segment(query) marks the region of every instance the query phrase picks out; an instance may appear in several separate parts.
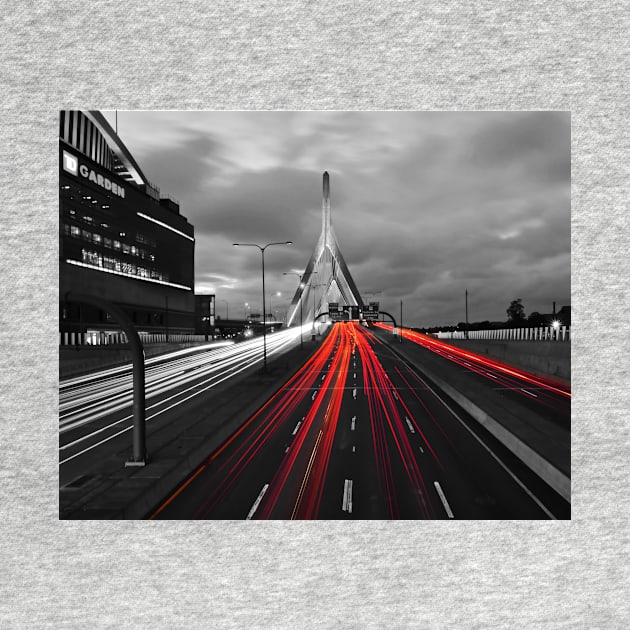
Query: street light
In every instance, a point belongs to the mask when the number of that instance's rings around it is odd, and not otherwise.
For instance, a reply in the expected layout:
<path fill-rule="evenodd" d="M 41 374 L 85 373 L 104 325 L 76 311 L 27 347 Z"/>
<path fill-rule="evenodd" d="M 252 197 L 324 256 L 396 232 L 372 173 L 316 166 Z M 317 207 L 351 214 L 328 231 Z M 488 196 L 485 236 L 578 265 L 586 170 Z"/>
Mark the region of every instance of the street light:
<path fill-rule="evenodd" d="M 312 340 L 314 340 L 315 330 L 315 325 L 314 327 L 315 321 L 315 291 L 313 291 L 313 315 L 312 336 Z M 311 289 L 319 288 L 320 287 L 327 286 L 325 282 L 320 284 L 314 285 L 311 282 Z M 313 272 L 316 273 L 318 272 Z"/>
<path fill-rule="evenodd" d="M 257 244 L 249 243 L 234 243 L 233 246 L 247 246 L 256 247 L 261 251 L 262 267 L 262 294 L 263 304 L 262 302 L 263 310 L 263 371 L 267 371 L 266 337 L 266 316 L 265 293 L 264 257 L 265 249 L 270 246 L 277 245 L 288 245 L 292 244 L 292 241 L 286 241 L 284 242 L 274 242 L 261 246 Z"/>
<path fill-rule="evenodd" d="M 273 310 L 273 294 L 270 298 L 270 305 L 269 309 L 271 316 L 272 321 L 274 321 Z M 280 297 L 282 295 L 279 291 L 275 293 L 276 297 Z"/>
<path fill-rule="evenodd" d="M 284 272 L 283 275 L 295 275 L 299 278 L 300 282 L 299 288 L 302 289 L 302 293 L 300 296 L 300 345 L 301 351 L 303 348 L 303 337 L 302 333 L 303 313 L 303 293 L 304 285 L 302 281 L 303 276 L 296 272 Z"/>

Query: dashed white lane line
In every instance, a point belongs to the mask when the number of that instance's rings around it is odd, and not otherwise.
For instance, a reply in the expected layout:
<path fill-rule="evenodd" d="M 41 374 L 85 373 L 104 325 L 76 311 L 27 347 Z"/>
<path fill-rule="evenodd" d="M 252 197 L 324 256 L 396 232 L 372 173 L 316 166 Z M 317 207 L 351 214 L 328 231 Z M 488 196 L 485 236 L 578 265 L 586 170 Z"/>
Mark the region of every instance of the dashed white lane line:
<path fill-rule="evenodd" d="M 422 447 L 420 446 L 419 448 L 420 452 L 424 454 L 424 451 Z"/>
<path fill-rule="evenodd" d="M 356 448 L 354 445 L 352 448 L 352 452 L 354 453 L 356 452 Z"/>
<path fill-rule="evenodd" d="M 356 399 L 356 395 L 357 391 L 356 386 L 353 390 L 353 398 Z"/>
<path fill-rule="evenodd" d="M 392 390 L 392 392 L 396 400 L 398 400 L 398 396 L 395 390 Z"/>
<path fill-rule="evenodd" d="M 355 429 L 356 416 L 353 416 L 351 422 L 351 431 L 354 431 Z"/>
<path fill-rule="evenodd" d="M 487 375 L 495 379 L 499 378 L 498 377 L 488 372 L 487 371 Z"/>
<path fill-rule="evenodd" d="M 302 420 L 298 421 L 292 433 L 292 435 L 296 435 L 297 432 L 302 422 L 304 421 L 305 417 L 303 417 Z"/>
<path fill-rule="evenodd" d="M 353 480 L 346 479 L 344 483 L 344 490 L 342 506 L 342 510 L 352 514 L 352 490 Z"/>
<path fill-rule="evenodd" d="M 527 394 L 534 397 L 538 397 L 539 396 L 525 389 L 521 388 L 520 387 L 521 391 L 522 391 Z"/>
<path fill-rule="evenodd" d="M 356 371 L 354 374 L 354 379 L 356 379 Z"/>
<path fill-rule="evenodd" d="M 316 389 L 313 393 L 312 398 L 313 401 L 317 393 L 317 391 Z"/>
<path fill-rule="evenodd" d="M 435 480 L 434 485 L 438 493 L 440 499 L 442 503 L 449 518 L 454 518 L 454 515 L 439 483 Z"/>
<path fill-rule="evenodd" d="M 405 418 L 405 419 L 408 425 L 409 429 L 412 434 L 415 433 L 415 430 L 410 420 L 406 415 Z"/>
<path fill-rule="evenodd" d="M 254 503 L 247 516 L 247 520 L 250 520 L 254 514 L 260 503 L 263 497 L 269 486 L 269 484 L 265 484 L 260 493 L 258 497 Z"/>

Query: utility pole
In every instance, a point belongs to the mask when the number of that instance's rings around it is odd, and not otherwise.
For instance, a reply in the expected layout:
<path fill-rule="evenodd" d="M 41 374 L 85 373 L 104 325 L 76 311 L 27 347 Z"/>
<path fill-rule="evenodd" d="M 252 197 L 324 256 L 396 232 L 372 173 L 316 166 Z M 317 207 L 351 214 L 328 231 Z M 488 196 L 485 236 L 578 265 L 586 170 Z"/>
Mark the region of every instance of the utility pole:
<path fill-rule="evenodd" d="M 402 343 L 402 338 L 403 318 L 403 302 L 401 299 L 400 304 L 400 328 L 399 343 Z"/>
<path fill-rule="evenodd" d="M 465 321 L 466 325 L 465 332 L 465 337 L 467 340 L 468 336 L 468 330 L 469 326 L 468 321 L 468 292 L 466 289 L 465 294 Z"/>

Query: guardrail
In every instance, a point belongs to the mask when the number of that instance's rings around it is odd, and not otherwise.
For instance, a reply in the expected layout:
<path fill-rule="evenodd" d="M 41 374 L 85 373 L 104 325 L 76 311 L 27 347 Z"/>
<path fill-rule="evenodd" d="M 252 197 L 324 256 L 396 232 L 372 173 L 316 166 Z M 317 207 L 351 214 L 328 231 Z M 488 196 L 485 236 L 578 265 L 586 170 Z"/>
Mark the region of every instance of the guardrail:
<path fill-rule="evenodd" d="M 535 341 L 570 341 L 570 327 L 564 326 L 556 327 L 552 326 L 547 327 L 525 328 L 514 328 L 464 331 L 451 331 L 434 333 L 439 339 L 500 340 Z"/>
<path fill-rule="evenodd" d="M 90 346 L 113 345 L 122 345 L 127 344 L 127 337 L 125 333 L 119 332 L 102 332 L 89 332 L 85 333 L 71 332 L 59 333 L 59 346 Z M 181 343 L 206 341 L 206 335 L 182 334 L 177 334 L 169 333 L 168 336 L 164 333 L 144 333 L 140 332 L 139 335 L 144 346 L 153 344 L 170 343 Z"/>

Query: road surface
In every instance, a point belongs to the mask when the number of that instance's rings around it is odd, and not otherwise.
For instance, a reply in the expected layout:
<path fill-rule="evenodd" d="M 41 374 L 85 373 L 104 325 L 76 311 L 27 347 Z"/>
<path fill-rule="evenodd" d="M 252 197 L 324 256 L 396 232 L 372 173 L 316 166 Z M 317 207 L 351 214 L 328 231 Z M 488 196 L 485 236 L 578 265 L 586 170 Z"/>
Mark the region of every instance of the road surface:
<path fill-rule="evenodd" d="M 150 518 L 161 519 L 523 519 L 570 518 L 570 506 L 428 383 L 417 370 L 395 354 L 368 329 L 354 322 L 335 324 L 328 336 L 299 372 L 189 477 L 187 481 L 152 511 Z M 532 385 L 527 375 L 502 374 L 500 378 L 518 378 L 523 390 Z M 562 408 L 564 395 L 551 392 L 552 403 L 545 397 L 544 407 L 558 403 Z M 468 358 L 472 370 L 480 369 Z"/>

